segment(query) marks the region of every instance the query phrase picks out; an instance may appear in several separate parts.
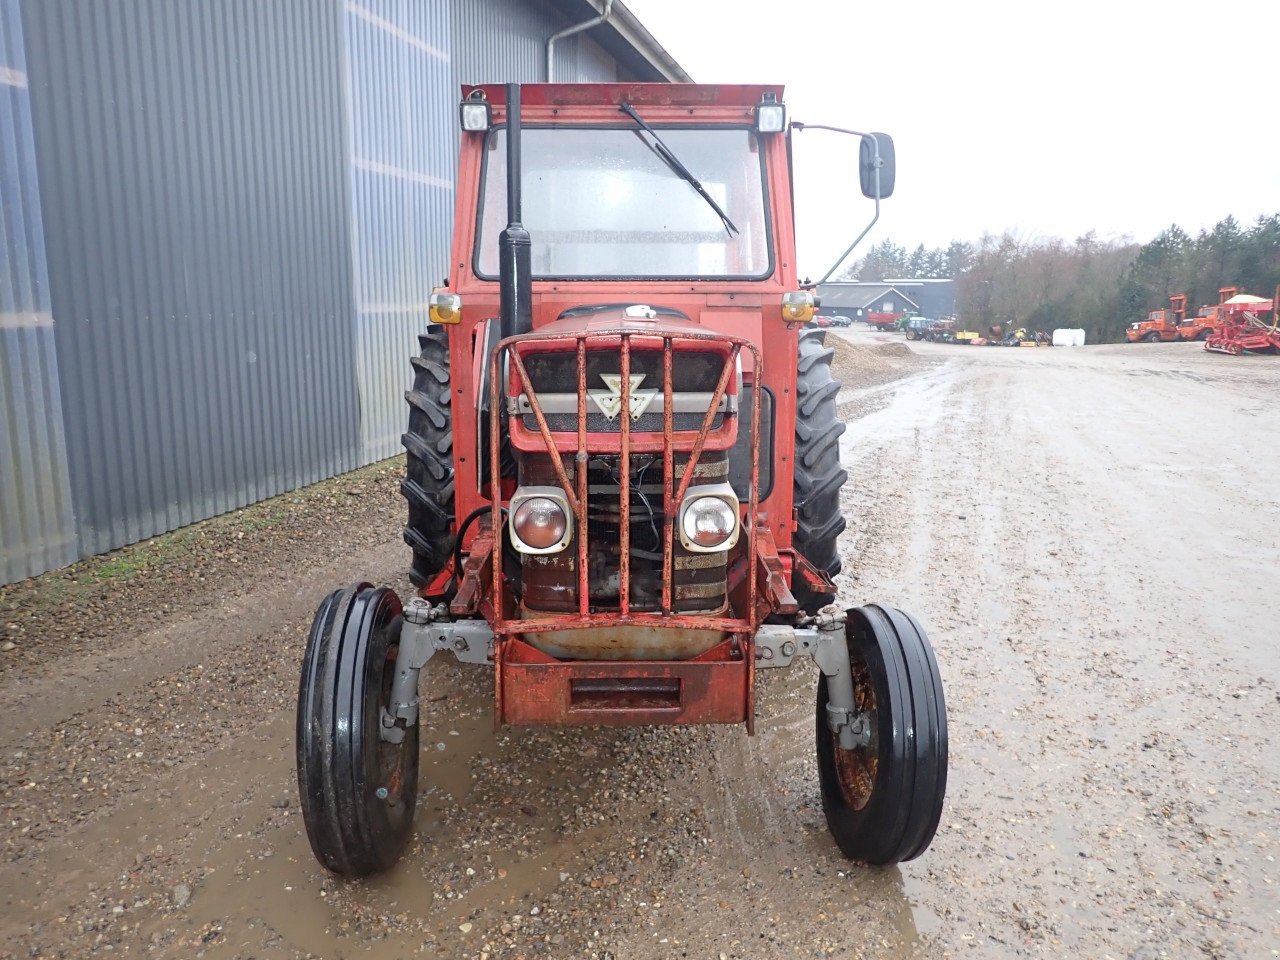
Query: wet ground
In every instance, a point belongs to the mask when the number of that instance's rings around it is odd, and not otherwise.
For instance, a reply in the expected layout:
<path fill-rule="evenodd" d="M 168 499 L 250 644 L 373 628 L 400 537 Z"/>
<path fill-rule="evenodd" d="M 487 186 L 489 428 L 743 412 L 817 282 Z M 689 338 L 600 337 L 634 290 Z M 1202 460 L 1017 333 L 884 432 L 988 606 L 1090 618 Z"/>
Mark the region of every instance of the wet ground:
<path fill-rule="evenodd" d="M 408 589 L 393 472 L 371 474 L 353 494 L 326 496 L 319 524 L 304 497 L 287 507 L 286 540 L 227 524 L 182 559 L 131 567 L 118 592 L 107 575 L 89 595 L 62 583 L 95 625 L 66 625 L 49 610 L 57 578 L 4 595 L 6 649 L 0 653 L 0 957 L 638 957 L 1266 957 L 1280 955 L 1280 592 L 1280 448 L 1274 443 L 1280 360 L 1207 355 L 1193 344 L 1010 350 L 915 344 L 854 329 L 841 356 L 849 528 L 841 599 L 898 603 L 921 618 L 934 640 L 949 699 L 952 769 L 942 828 L 926 855 L 898 868 L 871 870 L 843 862 L 825 836 L 812 753 L 813 673 L 764 674 L 757 737 L 732 728 L 493 732 L 485 672 L 434 661 L 424 688 L 423 786 L 413 847 L 391 875 L 363 883 L 337 883 L 314 863 L 302 830 L 293 771 L 293 707 L 303 635 L 315 604 L 331 586 L 358 576 Z"/>

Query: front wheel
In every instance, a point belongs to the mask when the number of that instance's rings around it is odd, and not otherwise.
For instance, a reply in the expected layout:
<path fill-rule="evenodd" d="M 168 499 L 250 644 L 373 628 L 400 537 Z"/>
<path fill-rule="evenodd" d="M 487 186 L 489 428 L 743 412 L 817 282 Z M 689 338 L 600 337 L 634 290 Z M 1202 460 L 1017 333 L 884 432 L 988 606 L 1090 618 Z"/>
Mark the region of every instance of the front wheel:
<path fill-rule="evenodd" d="M 1207 340 L 1212 334 L 1212 329 L 1205 329 L 1198 334 L 1196 339 L 1203 341 Z"/>
<path fill-rule="evenodd" d="M 419 756 L 419 726 L 398 721 L 382 734 L 384 711 L 388 711 L 402 619 L 400 599 L 392 589 L 363 583 L 331 593 L 319 606 L 306 645 L 297 707 L 296 748 L 300 803 L 310 844 L 318 861 L 337 875 L 364 876 L 388 869 L 398 860 L 410 837 L 416 803 Z"/>
<path fill-rule="evenodd" d="M 823 809 L 833 838 L 845 857 L 877 866 L 911 860 L 926 851 L 939 825 L 947 778 L 948 744 L 945 702 L 936 660 L 925 633 L 912 617 L 892 607 L 867 606 L 848 611 L 846 632 L 853 682 L 855 712 L 866 720 L 865 744 L 852 750 L 842 749 L 828 722 L 826 676 L 819 678 L 816 711 L 817 754 Z"/>
<path fill-rule="evenodd" d="M 1158 334 L 1154 333 L 1150 333 L 1143 339 L 1149 343 L 1154 343 L 1159 342 L 1160 338 Z"/>

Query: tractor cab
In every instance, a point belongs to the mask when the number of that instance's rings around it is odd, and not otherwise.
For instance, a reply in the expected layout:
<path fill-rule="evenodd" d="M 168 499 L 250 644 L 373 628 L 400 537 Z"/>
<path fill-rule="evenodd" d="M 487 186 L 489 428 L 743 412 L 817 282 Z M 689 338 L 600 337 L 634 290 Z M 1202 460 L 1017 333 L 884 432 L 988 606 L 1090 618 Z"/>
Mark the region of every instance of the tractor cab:
<path fill-rule="evenodd" d="M 945 709 L 934 655 L 918 622 L 890 606 L 833 611 L 844 517 L 837 392 L 825 330 L 807 328 L 817 303 L 797 273 L 790 165 L 793 130 L 820 129 L 858 138 L 850 173 L 877 207 L 893 190 L 893 148 L 888 136 L 789 122 L 780 85 L 535 84 L 463 86 L 458 112 L 461 135 L 453 243 L 446 286 L 433 293 L 407 400 L 405 530 L 417 595 L 405 605 L 391 589 L 362 584 L 329 595 L 312 626 L 299 703 L 299 777 L 308 832 L 318 858 L 337 873 L 372 873 L 395 861 L 411 829 L 417 766 L 419 673 L 437 652 L 493 670 L 495 723 L 579 725 L 734 723 L 754 733 L 756 672 L 807 657 L 820 667 L 816 706 L 820 786 L 832 833 L 847 856 L 875 863 L 896 862 L 922 853 L 937 827 L 945 784 Z"/>

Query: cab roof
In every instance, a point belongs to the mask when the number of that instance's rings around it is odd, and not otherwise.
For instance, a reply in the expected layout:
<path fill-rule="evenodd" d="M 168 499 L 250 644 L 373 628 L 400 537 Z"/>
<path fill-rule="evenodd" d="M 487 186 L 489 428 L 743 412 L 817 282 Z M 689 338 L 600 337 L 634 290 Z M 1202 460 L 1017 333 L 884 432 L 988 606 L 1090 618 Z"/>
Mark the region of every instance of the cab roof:
<path fill-rule="evenodd" d="M 784 87 L 780 84 L 609 83 L 537 84 L 521 85 L 521 106 L 563 107 L 631 104 L 637 106 L 648 105 L 702 107 L 753 107 L 764 99 L 766 93 L 782 103 Z M 506 102 L 505 84 L 464 85 L 461 89 L 462 99 L 469 99 L 478 91 L 476 98 L 485 100 L 495 107 L 504 107 Z"/>

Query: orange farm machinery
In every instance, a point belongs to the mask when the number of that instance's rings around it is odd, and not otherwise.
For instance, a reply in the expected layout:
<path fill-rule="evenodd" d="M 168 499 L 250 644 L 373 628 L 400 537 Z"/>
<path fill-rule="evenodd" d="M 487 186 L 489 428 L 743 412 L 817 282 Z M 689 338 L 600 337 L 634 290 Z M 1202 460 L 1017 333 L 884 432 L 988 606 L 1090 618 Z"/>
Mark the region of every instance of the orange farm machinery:
<path fill-rule="evenodd" d="M 1184 293 L 1170 297 L 1170 308 L 1151 311 L 1145 320 L 1135 322 L 1130 324 L 1126 331 L 1126 340 L 1131 343 L 1140 342 L 1170 342 L 1180 339 L 1179 324 L 1185 317 L 1187 298 Z"/>

